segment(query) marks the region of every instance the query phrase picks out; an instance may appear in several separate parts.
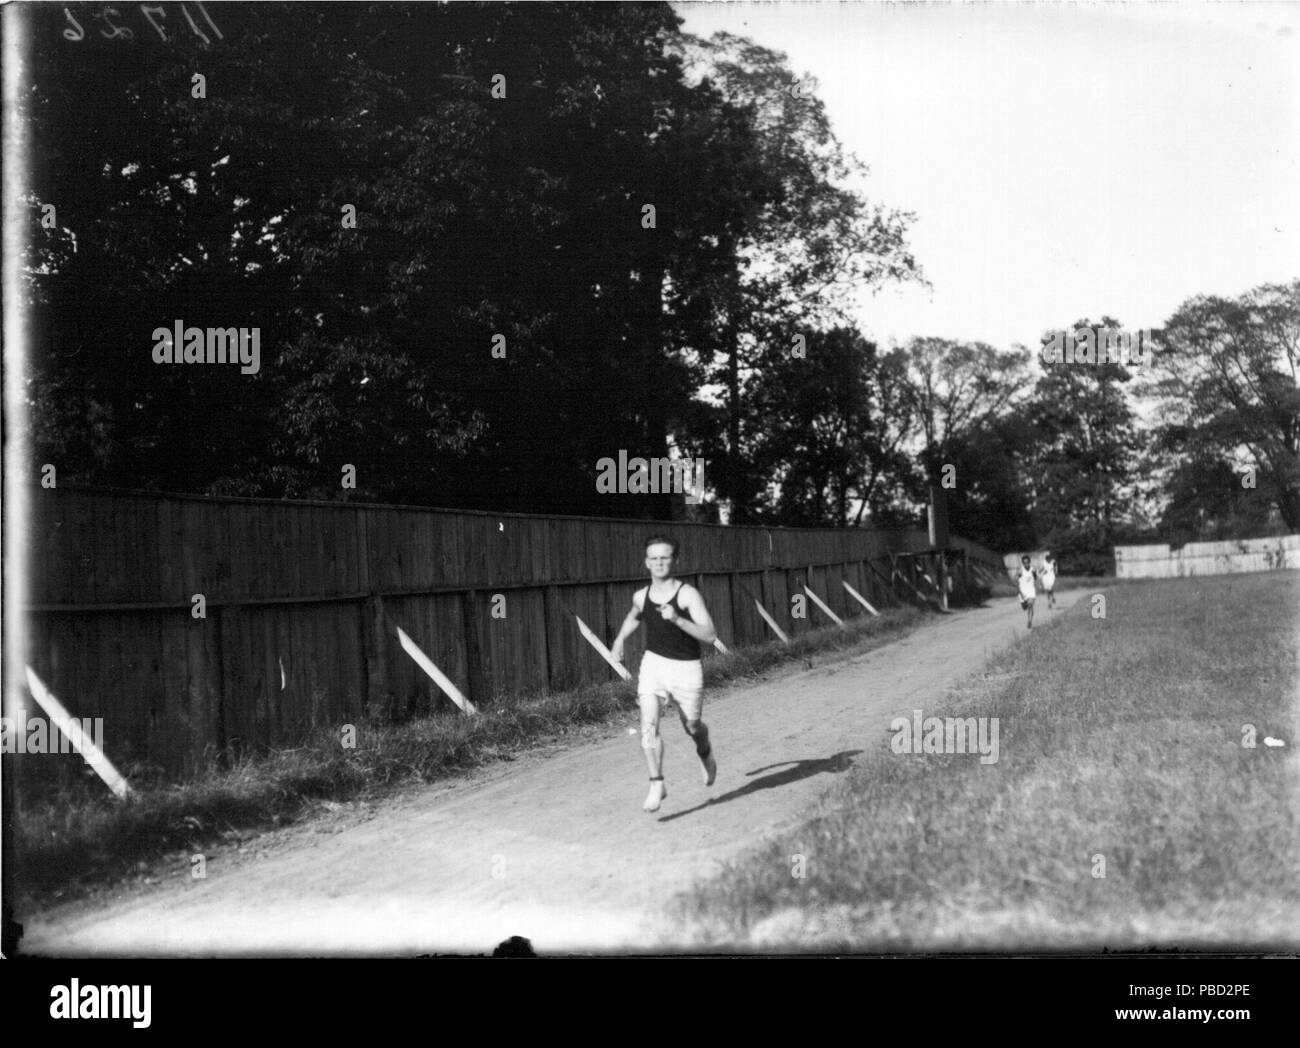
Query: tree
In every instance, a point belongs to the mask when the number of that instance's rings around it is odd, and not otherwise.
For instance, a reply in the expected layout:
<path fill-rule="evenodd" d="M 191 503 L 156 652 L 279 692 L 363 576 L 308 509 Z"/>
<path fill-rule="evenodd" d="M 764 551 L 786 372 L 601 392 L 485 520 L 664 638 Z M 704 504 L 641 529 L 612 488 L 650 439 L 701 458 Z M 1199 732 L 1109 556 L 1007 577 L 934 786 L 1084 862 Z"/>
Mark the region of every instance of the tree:
<path fill-rule="evenodd" d="M 1193 461 L 1231 460 L 1238 488 L 1243 467 L 1254 467 L 1260 488 L 1271 490 L 1284 523 L 1292 532 L 1300 530 L 1300 363 L 1300 280 L 1285 284 L 1263 285 L 1236 299 L 1200 295 L 1183 303 L 1158 334 L 1148 391 L 1160 399 L 1164 420 L 1159 432 L 1167 447 Z"/>
<path fill-rule="evenodd" d="M 917 420 L 920 442 L 919 457 L 929 483 L 938 484 L 949 451 L 962 439 L 987 425 L 1023 398 L 1026 369 L 1024 358 L 1014 354 L 1003 354 L 982 343 L 961 343 L 939 338 L 914 338 L 904 347 L 893 352 L 907 374 L 908 399 Z"/>
<path fill-rule="evenodd" d="M 90 25 L 98 7 L 33 8 L 35 89 L 27 109 L 35 151 L 34 200 L 58 203 L 58 229 L 33 228 L 32 295 L 42 336 L 30 378 L 37 461 L 60 461 L 65 479 L 215 493 L 338 497 L 340 465 L 357 466 L 359 496 L 454 506 L 667 516 L 669 500 L 596 494 L 596 461 L 610 454 L 661 455 L 693 406 L 718 329 L 704 289 L 721 284 L 736 260 L 717 244 L 743 237 L 761 176 L 749 117 L 706 84 L 687 82 L 671 43 L 680 21 L 668 5 L 266 5 L 218 8 L 223 37 L 71 41 L 60 34 L 66 16 Z M 187 324 L 258 328 L 263 349 L 259 373 L 153 364 L 150 331 L 181 317 Z M 190 91 L 194 68 L 208 78 L 203 98 Z M 657 225 L 642 225 L 644 206 L 657 207 Z"/>
<path fill-rule="evenodd" d="M 1038 540 L 1055 550 L 1067 550 L 1097 558 L 1110 558 L 1113 544 L 1133 528 L 1140 448 L 1136 420 L 1126 392 L 1131 375 L 1125 363 L 1109 362 L 1098 364 L 1061 362 L 1047 365 L 1024 412 L 1029 423 L 1027 464 L 1033 501 L 1033 518 Z M 1121 332 L 1121 324 L 1107 316 L 1099 327 Z M 1070 331 L 1099 326 L 1082 319 Z"/>
<path fill-rule="evenodd" d="M 995 550 L 1027 549 L 1036 544 L 1025 450 L 1028 445 L 1028 426 L 1020 412 L 1009 412 L 989 418 L 951 440 L 945 452 L 945 463 L 954 466 L 955 487 L 942 490 L 947 503 L 951 531 Z M 923 502 L 928 496 L 922 485 L 916 502 Z"/>
<path fill-rule="evenodd" d="M 1167 502 L 1159 526 L 1162 540 L 1176 546 L 1189 542 L 1265 536 L 1282 531 L 1282 524 L 1272 521 L 1270 511 L 1277 494 L 1268 486 L 1254 488 L 1243 485 L 1243 476 L 1225 459 L 1187 459 L 1180 460 L 1171 471 L 1167 493 Z"/>
<path fill-rule="evenodd" d="M 809 334 L 806 357 L 774 358 L 768 366 L 756 374 L 748 389 L 753 417 L 765 420 L 766 427 L 751 439 L 753 474 L 769 478 L 754 514 L 757 519 L 802 526 L 843 526 L 860 524 L 867 509 L 887 507 L 893 489 L 911 478 L 911 463 L 900 447 L 911 425 L 907 408 L 901 401 L 897 372 L 877 358 L 875 346 L 850 327 Z"/>
<path fill-rule="evenodd" d="M 723 114 L 742 114 L 749 134 L 733 139 L 739 154 L 728 179 L 712 183 L 713 199 L 738 217 L 717 240 L 716 255 L 723 263 L 703 285 L 713 334 L 693 347 L 708 364 L 706 382 L 723 390 L 720 411 L 708 416 L 720 429 L 702 436 L 711 444 L 723 443 L 721 493 L 728 502 L 733 523 L 748 520 L 763 497 L 764 475 L 754 468 L 754 445 L 775 421 L 757 411 L 756 384 L 764 387 L 767 405 L 775 388 L 761 373 L 781 373 L 799 336 L 809 343 L 813 335 L 847 319 L 848 292 L 920 275 L 904 241 L 912 215 L 873 204 L 850 185 L 865 178 L 867 168 L 844 152 L 831 131 L 822 102 L 805 87 L 798 89 L 784 55 L 730 34 L 720 32 L 707 41 L 683 35 L 678 46 L 689 71 L 725 99 Z M 811 476 L 834 465 L 810 464 Z"/>
<path fill-rule="evenodd" d="M 404 166 L 427 156 L 419 128 L 394 125 L 401 92 L 366 60 L 375 33 L 368 9 L 268 4 L 220 8 L 223 36 L 205 42 L 179 29 L 162 40 L 143 30 L 131 40 L 66 39 L 61 8 L 37 8 L 33 17 L 35 90 L 29 102 L 36 198 L 58 206 L 59 228 L 33 244 L 35 326 L 42 334 L 31 376 L 37 453 L 63 463 L 68 479 L 214 493 L 309 494 L 338 490 L 339 465 L 352 461 L 370 492 L 400 489 L 414 445 L 427 457 L 465 447 L 481 423 L 452 380 L 434 387 L 428 363 L 411 356 L 407 306 L 428 258 L 407 246 L 437 213 L 428 195 L 394 190 Z M 152 330 L 178 319 L 194 326 L 257 328 L 263 357 L 255 375 L 230 367 L 157 365 L 151 357 Z M 96 8 L 73 4 L 71 17 L 95 27 Z M 353 235 L 342 224 L 344 203 L 362 216 Z M 190 79 L 199 67 L 207 81 L 201 93 Z M 71 243 L 73 251 L 50 250 L 51 241 Z M 473 131 L 453 122 L 449 137 Z"/>

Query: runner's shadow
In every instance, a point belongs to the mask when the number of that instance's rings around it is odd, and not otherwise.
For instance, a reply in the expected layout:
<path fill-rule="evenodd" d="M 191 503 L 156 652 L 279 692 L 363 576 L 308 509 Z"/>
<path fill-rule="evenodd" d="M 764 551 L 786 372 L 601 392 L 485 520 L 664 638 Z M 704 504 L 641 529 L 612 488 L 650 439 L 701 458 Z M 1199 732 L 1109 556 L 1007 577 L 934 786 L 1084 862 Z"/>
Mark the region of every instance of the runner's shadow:
<path fill-rule="evenodd" d="M 659 822 L 665 822 L 691 814 L 712 806 L 720 805 L 758 791 L 783 786 L 822 773 L 841 773 L 851 766 L 853 758 L 864 751 L 860 750 L 842 751 L 827 758 L 789 761 L 781 762 L 748 772 L 746 776 L 754 776 L 771 769 L 790 765 L 786 770 L 774 773 L 752 781 L 742 787 L 709 800 L 701 805 L 665 816 L 660 817 Z"/>

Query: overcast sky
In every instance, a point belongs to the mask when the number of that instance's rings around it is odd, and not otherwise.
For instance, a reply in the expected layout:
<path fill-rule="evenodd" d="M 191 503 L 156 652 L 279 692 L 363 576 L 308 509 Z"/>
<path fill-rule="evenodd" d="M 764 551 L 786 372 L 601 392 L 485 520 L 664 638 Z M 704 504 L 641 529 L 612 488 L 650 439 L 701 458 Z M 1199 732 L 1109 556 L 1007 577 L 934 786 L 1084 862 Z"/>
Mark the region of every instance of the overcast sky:
<path fill-rule="evenodd" d="M 909 242 L 933 287 L 862 295 L 858 322 L 882 344 L 920 334 L 981 341 L 1006 350 L 1015 342 L 1036 346 L 1043 331 L 1106 313 L 1133 329 L 1158 326 L 1182 301 L 1196 294 L 1237 295 L 1258 284 L 1300 278 L 1300 4 L 905 4 L 789 2 L 676 3 L 687 31 L 705 36 L 724 29 L 788 54 L 795 76 L 812 75 L 840 141 L 871 168 L 868 193 L 883 204 L 917 213 Z"/>

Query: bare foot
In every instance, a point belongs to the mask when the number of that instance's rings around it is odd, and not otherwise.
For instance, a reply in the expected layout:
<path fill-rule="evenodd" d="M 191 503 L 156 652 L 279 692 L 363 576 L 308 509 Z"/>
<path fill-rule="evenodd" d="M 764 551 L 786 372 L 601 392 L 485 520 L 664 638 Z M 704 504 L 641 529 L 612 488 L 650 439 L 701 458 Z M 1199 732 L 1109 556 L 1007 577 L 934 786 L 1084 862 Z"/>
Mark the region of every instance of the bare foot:
<path fill-rule="evenodd" d="M 704 785 L 710 786 L 715 782 L 717 771 L 717 767 L 716 760 L 711 749 L 709 756 L 700 760 L 704 781 Z"/>
<path fill-rule="evenodd" d="M 663 799 L 666 798 L 666 789 L 663 780 L 652 780 L 650 783 L 650 788 L 643 806 L 643 811 L 652 812 L 658 810 Z"/>

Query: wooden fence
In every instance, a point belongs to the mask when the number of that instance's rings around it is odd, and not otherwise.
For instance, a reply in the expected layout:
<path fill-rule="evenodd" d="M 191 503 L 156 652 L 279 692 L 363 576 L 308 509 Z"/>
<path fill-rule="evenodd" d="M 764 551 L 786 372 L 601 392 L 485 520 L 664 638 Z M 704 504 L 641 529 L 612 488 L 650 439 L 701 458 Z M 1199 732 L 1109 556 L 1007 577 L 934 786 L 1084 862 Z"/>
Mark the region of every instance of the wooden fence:
<path fill-rule="evenodd" d="M 393 631 L 400 626 L 481 709 L 529 693 L 611 679 L 611 670 L 578 634 L 575 612 L 603 639 L 611 639 L 628 609 L 634 586 L 645 583 L 644 540 L 661 530 L 681 541 L 677 572 L 701 588 L 724 643 L 733 648 L 772 637 L 753 605 L 754 596 L 792 636 L 827 623 L 810 601 L 805 619 L 791 617 L 791 598 L 806 583 L 842 618 L 866 613 L 840 584 L 845 580 L 878 607 L 894 604 L 920 582 L 912 553 L 926 549 L 926 533 L 769 528 L 481 513 L 359 504 L 165 496 L 61 488 L 32 492 L 25 647 L 28 663 L 77 718 L 103 717 L 105 751 L 121 766 L 176 776 L 192 773 L 221 754 L 293 745 L 314 727 L 342 725 L 368 716 L 430 713 L 447 701 L 398 646 Z M 972 560 L 997 571 L 1001 558 L 976 544 L 952 540 Z M 628 644 L 628 664 L 636 667 L 640 638 Z M 909 580 L 906 589 L 890 582 L 895 565 Z M 194 617 L 195 595 L 205 599 L 205 616 Z"/>
<path fill-rule="evenodd" d="M 1190 543 L 1176 549 L 1166 544 L 1113 547 L 1117 578 L 1169 578 L 1300 569 L 1300 535 L 1283 535 L 1269 538 Z"/>

